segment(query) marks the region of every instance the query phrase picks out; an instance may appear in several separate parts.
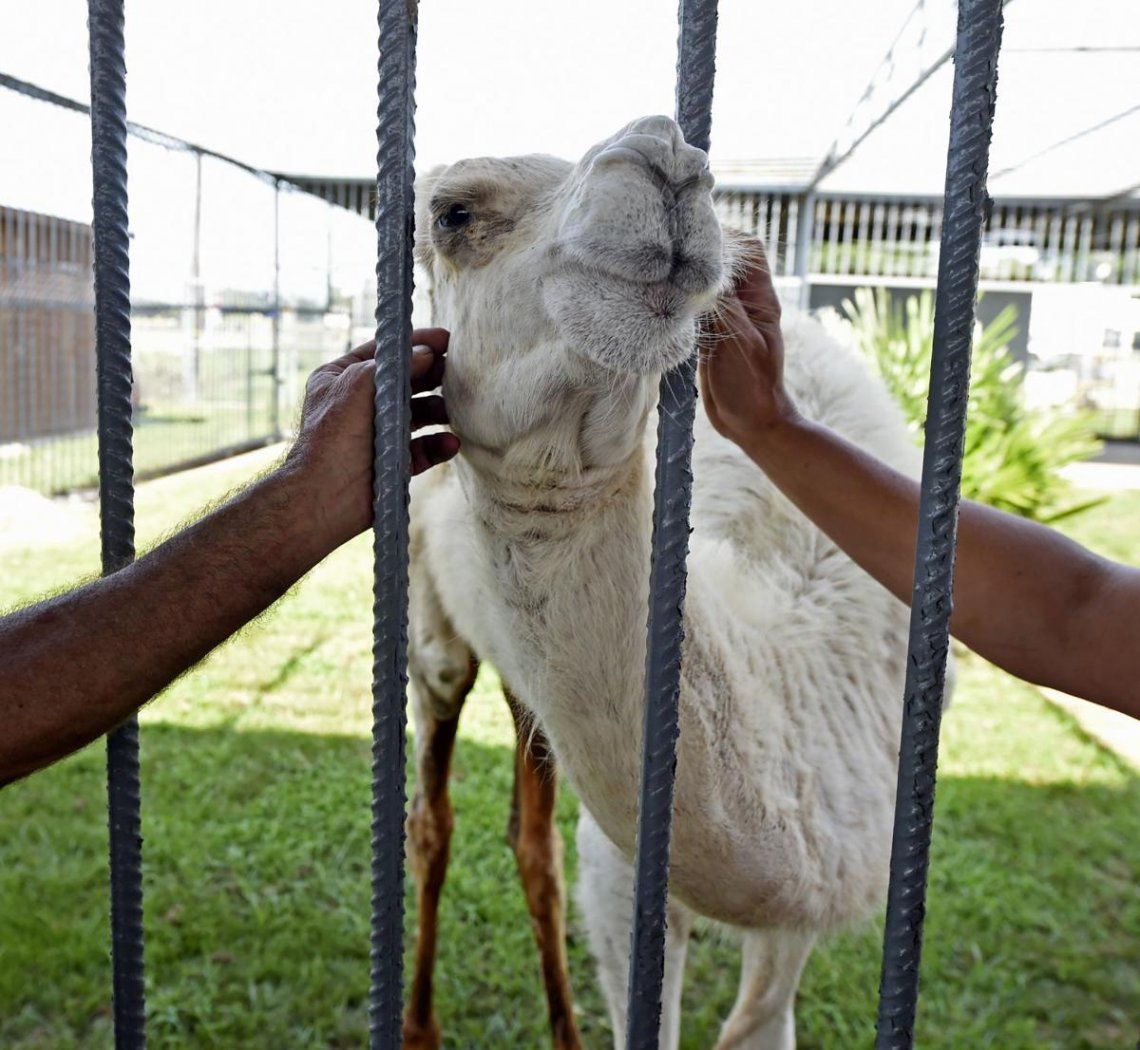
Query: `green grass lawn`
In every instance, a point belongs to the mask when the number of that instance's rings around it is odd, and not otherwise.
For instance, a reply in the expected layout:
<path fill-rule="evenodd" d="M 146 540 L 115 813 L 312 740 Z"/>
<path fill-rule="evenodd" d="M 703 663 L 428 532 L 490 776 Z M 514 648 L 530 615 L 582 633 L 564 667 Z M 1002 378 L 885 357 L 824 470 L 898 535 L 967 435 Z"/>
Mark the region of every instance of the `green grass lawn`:
<path fill-rule="evenodd" d="M 357 1047 L 365 1044 L 368 969 L 370 569 L 368 540 L 362 538 L 325 562 L 273 611 L 172 687 L 142 715 L 148 981 L 151 1043 L 155 1047 Z M 922 1048 L 1135 1048 L 1140 999 L 1140 778 L 1031 690 L 967 655 L 945 727 L 919 1026 Z M 19 1049 L 111 1046 L 103 750 L 97 746 L 0 793 L 0 1047 Z M 437 984 L 439 1012 L 448 1047 L 540 1047 L 546 1044 L 545 1009 L 528 919 L 504 837 L 511 780 L 512 725 L 492 674 L 484 673 L 462 723 L 453 783 L 457 825 L 445 898 Z M 815 952 L 803 981 L 798 1008 L 800 1047 L 846 1049 L 871 1046 L 881 936 L 877 925 L 848 933 Z M 738 956 L 730 938 L 702 927 L 691 950 L 685 993 L 684 1047 L 708 1048 L 734 996 Z M 271 460 L 265 452 L 139 487 L 140 546 L 145 546 Z M 0 550 L 0 605 L 19 603 L 91 573 L 98 564 L 94 517 L 88 514 L 89 542 L 33 549 Z M 1140 563 L 1140 492 L 1121 495 L 1067 527 L 1113 557 Z M 572 915 L 570 957 L 582 1028 L 589 1046 L 608 1046 L 608 1027 L 579 924 Z M 575 800 L 564 791 L 559 812 L 572 879 Z"/>

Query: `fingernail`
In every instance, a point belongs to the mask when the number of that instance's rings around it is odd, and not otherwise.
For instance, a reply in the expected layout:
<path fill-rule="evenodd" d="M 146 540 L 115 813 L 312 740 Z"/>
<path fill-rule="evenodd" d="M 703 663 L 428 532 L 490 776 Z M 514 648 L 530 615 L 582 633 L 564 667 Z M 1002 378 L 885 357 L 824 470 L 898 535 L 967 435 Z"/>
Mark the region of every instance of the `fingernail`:
<path fill-rule="evenodd" d="M 413 355 L 422 357 L 425 356 L 434 356 L 434 353 L 430 347 L 422 345 L 413 346 Z"/>

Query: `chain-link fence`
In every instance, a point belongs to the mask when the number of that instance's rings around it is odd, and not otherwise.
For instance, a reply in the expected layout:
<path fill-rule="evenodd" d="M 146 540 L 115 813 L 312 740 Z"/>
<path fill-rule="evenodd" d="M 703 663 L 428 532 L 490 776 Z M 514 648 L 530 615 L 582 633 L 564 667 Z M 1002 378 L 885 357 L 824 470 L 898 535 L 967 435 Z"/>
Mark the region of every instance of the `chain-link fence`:
<path fill-rule="evenodd" d="M 307 372 L 373 332 L 375 233 L 368 218 L 310 195 L 278 177 L 163 136 L 134 134 L 130 146 L 133 385 L 136 477 L 150 476 L 281 439 L 292 430 Z M 90 211 L 81 183 L 90 181 L 90 140 L 86 116 L 43 100 L 0 91 L 0 114 L 15 135 L 49 124 L 55 157 L 27 150 L 0 180 L 0 485 L 21 485 L 52 495 L 96 484 L 95 371 Z"/>

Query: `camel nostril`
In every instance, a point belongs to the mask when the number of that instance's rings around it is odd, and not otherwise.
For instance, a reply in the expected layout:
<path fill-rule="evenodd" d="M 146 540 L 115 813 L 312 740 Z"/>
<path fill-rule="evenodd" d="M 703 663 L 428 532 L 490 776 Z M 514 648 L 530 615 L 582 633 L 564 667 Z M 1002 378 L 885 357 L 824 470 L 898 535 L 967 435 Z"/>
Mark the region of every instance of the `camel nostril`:
<path fill-rule="evenodd" d="M 604 167 L 624 163 L 632 163 L 650 167 L 652 163 L 645 153 L 630 146 L 620 145 L 614 145 L 607 148 L 597 155 L 593 163 L 594 168 Z"/>
<path fill-rule="evenodd" d="M 644 134 L 632 134 L 605 148 L 594 159 L 591 166 L 594 171 L 631 164 L 643 170 L 664 190 L 674 194 L 680 194 L 693 189 L 712 189 L 713 182 L 705 153 L 681 143 L 680 148 L 655 136 Z"/>

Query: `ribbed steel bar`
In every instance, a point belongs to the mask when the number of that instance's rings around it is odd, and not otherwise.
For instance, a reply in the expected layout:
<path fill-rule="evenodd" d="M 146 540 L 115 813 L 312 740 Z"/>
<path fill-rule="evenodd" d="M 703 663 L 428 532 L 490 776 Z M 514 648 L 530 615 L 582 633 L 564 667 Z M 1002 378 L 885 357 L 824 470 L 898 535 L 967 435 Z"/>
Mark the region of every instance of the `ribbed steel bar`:
<path fill-rule="evenodd" d="M 676 752 L 690 506 L 696 355 L 661 380 L 646 669 L 643 757 L 636 853 L 635 908 L 631 941 L 627 1043 L 629 1050 L 650 1050 L 657 1047 L 663 977 L 669 854 Z M 708 151 L 715 67 L 717 0 L 680 0 L 676 105 L 677 119 L 688 143 Z"/>
<path fill-rule="evenodd" d="M 414 198 L 414 107 L 417 0 L 379 0 L 377 233 L 378 237 L 375 426 L 374 525 L 375 582 L 374 587 L 372 893 L 370 1044 L 373 1050 L 392 1050 L 401 1044 L 404 865 L 406 682 L 410 404 L 409 350 L 411 335 Z"/>
<path fill-rule="evenodd" d="M 895 815 L 876 1042 L 876 1050 L 908 1050 L 913 1046 L 939 736 L 948 651 L 957 522 L 973 328 L 978 280 L 980 236 L 988 203 L 986 185 L 1002 26 L 1002 0 L 960 0 L 943 220 L 915 568 Z"/>
<path fill-rule="evenodd" d="M 89 0 L 89 25 L 93 190 L 93 222 L 101 537 L 103 574 L 114 573 L 134 559 L 134 535 L 128 214 L 123 0 Z M 117 1050 L 145 1047 L 144 950 L 138 724 L 133 717 L 109 735 L 107 747 L 114 1025 Z"/>

